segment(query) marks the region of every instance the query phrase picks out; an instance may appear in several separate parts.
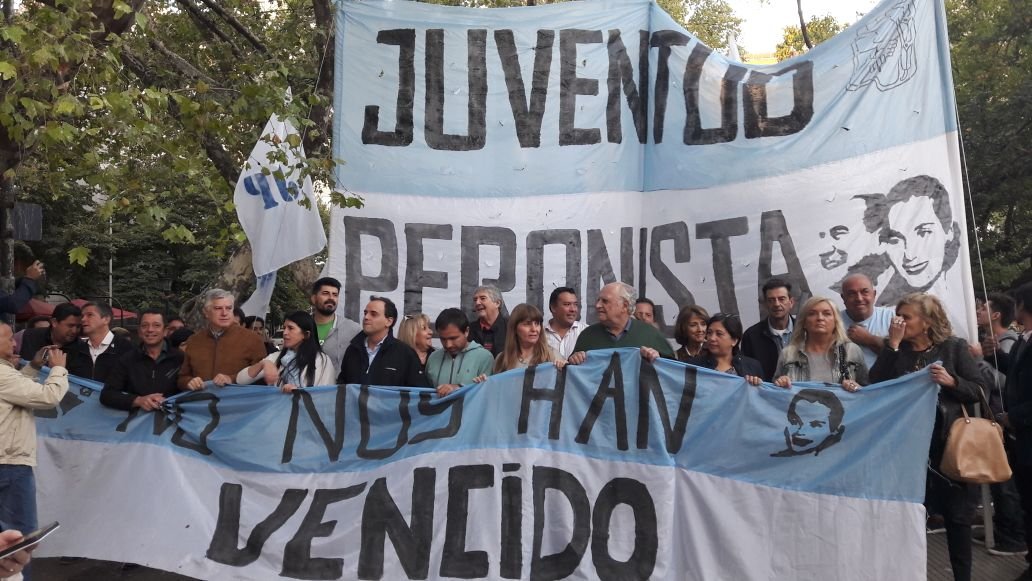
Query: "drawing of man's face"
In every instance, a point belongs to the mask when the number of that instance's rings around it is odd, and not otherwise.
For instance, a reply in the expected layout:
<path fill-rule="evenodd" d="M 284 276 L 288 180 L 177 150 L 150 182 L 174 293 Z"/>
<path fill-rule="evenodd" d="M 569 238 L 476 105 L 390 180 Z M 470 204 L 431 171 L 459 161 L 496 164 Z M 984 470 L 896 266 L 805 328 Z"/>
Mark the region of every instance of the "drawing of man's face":
<path fill-rule="evenodd" d="M 818 255 L 823 269 L 830 271 L 847 267 L 869 253 L 877 251 L 877 240 L 866 230 L 862 221 L 867 205 L 862 196 L 854 196 L 846 200 L 834 203 L 834 213 L 837 222 L 826 230 L 819 233 L 820 247 L 825 250 Z"/>
<path fill-rule="evenodd" d="M 841 224 L 829 228 L 827 232 L 822 232 L 821 237 L 830 241 L 830 249 L 819 255 L 822 267 L 827 270 L 832 270 L 847 264 L 849 255 L 839 244 L 845 245 L 843 241 L 850 233 L 850 229 L 848 225 Z"/>
<path fill-rule="evenodd" d="M 882 237 L 886 252 L 895 269 L 909 285 L 915 288 L 928 288 L 942 272 L 944 261 L 944 249 L 950 236 L 936 215 L 932 198 L 925 196 L 918 196 L 893 205 L 888 211 L 888 230 Z"/>
<path fill-rule="evenodd" d="M 774 457 L 789 457 L 813 454 L 815 456 L 840 441 L 845 430 L 845 426 L 842 422 L 844 415 L 844 409 L 841 402 L 833 392 L 822 389 L 803 389 L 792 398 L 786 414 L 788 423 L 784 430 L 785 449 L 771 454 Z"/>
<path fill-rule="evenodd" d="M 795 409 L 797 418 L 793 418 L 792 425 L 789 429 L 791 433 L 789 438 L 791 447 L 796 453 L 807 453 L 832 434 L 830 416 L 830 409 L 822 403 L 799 401 Z"/>

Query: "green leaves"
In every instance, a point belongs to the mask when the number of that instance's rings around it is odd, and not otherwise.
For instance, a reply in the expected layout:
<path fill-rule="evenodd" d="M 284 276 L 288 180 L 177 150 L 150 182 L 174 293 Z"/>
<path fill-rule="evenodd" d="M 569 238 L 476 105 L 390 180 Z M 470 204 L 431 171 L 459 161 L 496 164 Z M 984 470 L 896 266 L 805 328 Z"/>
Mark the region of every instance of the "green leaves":
<path fill-rule="evenodd" d="M 0 38 L 16 44 L 20 44 L 26 33 L 25 29 L 20 26 L 14 25 L 9 25 L 0 27 Z"/>
<path fill-rule="evenodd" d="M 6 80 L 13 79 L 17 76 L 17 71 L 14 65 L 9 62 L 5 61 L 0 61 L 0 79 Z"/>
<path fill-rule="evenodd" d="M 82 246 L 78 246 L 68 251 L 68 258 L 70 263 L 84 267 L 86 266 L 91 254 L 90 249 Z"/>
<path fill-rule="evenodd" d="M 121 18 L 132 13 L 133 11 L 132 7 L 127 3 L 122 0 L 116 0 L 113 4 L 113 10 L 116 18 Z"/>

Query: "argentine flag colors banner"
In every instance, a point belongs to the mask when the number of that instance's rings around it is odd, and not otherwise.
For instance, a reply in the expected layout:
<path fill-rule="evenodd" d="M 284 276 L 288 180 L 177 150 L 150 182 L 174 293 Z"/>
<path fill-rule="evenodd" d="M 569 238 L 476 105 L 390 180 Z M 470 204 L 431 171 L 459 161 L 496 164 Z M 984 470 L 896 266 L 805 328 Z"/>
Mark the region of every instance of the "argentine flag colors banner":
<path fill-rule="evenodd" d="M 369 293 L 388 295 L 409 314 L 468 304 L 476 286 L 497 284 L 509 305 L 525 302 L 541 307 L 554 287 L 573 286 L 589 308 L 603 283 L 624 280 L 655 301 L 667 335 L 680 307 L 695 303 L 714 311 L 740 313 L 747 324 L 759 320 L 759 288 L 771 275 L 789 279 L 799 297 L 836 295 L 845 276 L 859 271 L 874 280 L 880 305 L 893 305 L 908 291 L 929 291 L 943 298 L 960 334 L 974 333 L 974 309 L 946 24 L 941 0 L 885 0 L 847 30 L 795 59 L 764 67 L 734 62 L 700 43 L 650 0 L 590 0 L 523 8 L 473 9 L 379 0 L 338 2 L 334 155 L 346 162 L 336 172 L 337 187 L 364 196 L 365 208 L 333 210 L 328 272 L 344 281 L 343 312 L 356 321 Z"/>
<path fill-rule="evenodd" d="M 125 413 L 100 406 L 95 385 L 80 379 L 58 410 L 38 419 L 40 521 L 60 520 L 62 530 L 40 547 L 39 555 L 69 555 L 133 562 L 206 579 L 531 579 L 808 580 L 925 579 L 925 467 L 938 392 L 926 371 L 850 393 L 835 386 L 751 387 L 740 378 L 667 360 L 643 361 L 636 349 L 592 351 L 584 364 L 557 371 L 552 364 L 507 372 L 439 399 L 427 390 L 350 385 L 312 388 L 286 395 L 271 387 L 228 387 L 175 396 L 161 413 Z"/>

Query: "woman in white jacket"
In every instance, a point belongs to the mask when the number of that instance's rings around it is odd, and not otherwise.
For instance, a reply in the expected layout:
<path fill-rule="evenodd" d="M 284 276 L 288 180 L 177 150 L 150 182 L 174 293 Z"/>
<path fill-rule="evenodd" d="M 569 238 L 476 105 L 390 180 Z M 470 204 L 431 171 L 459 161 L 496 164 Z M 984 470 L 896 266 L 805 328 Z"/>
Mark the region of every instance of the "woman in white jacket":
<path fill-rule="evenodd" d="M 261 361 L 240 371 L 236 379 L 236 384 L 247 385 L 264 378 L 266 384 L 278 386 L 285 393 L 289 393 L 300 387 L 306 387 L 336 384 L 337 372 L 328 356 L 322 352 L 317 336 L 316 325 L 311 315 L 302 311 L 297 311 L 287 316 L 283 330 L 283 347 L 281 351 L 271 354 Z"/>

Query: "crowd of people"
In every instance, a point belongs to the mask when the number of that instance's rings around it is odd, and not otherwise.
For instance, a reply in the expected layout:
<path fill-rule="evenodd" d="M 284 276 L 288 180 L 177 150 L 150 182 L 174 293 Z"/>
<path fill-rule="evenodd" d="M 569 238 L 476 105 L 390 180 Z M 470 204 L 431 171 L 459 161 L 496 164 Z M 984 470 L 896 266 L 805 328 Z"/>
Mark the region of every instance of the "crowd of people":
<path fill-rule="evenodd" d="M 876 306 L 877 292 L 868 277 L 858 273 L 843 280 L 839 299 L 812 296 L 797 311 L 791 283 L 771 278 L 761 287 L 766 317 L 746 329 L 736 313 L 711 314 L 699 304 L 682 307 L 673 326 L 674 347 L 660 331 L 654 303 L 620 281 L 603 286 L 593 306 L 597 324 L 582 322 L 580 300 L 574 287 L 557 287 L 548 299 L 549 319 L 535 305 L 519 304 L 509 312 L 497 287 L 478 287 L 470 298 L 471 318 L 462 308 L 446 308 L 433 319 L 419 312 L 402 317 L 389 297 L 371 296 L 357 324 L 338 313 L 341 283 L 327 276 L 313 283 L 309 311 L 297 311 L 284 318 L 281 348 L 270 343 L 262 318 L 243 316 L 230 292 L 214 288 L 204 295 L 204 326 L 193 333 L 181 319 L 153 309 L 140 312 L 136 342 L 111 328 L 112 309 L 102 302 L 57 305 L 51 317 L 33 322 L 16 337 L 10 326 L 0 323 L 0 525 L 26 533 L 36 528 L 34 410 L 57 406 L 67 390 L 69 374 L 103 383 L 100 403 L 119 410 L 159 410 L 168 398 L 183 391 L 262 383 L 286 392 L 317 385 L 364 384 L 434 388 L 441 398 L 500 372 L 544 364 L 579 365 L 596 349 L 635 347 L 646 361 L 668 358 L 740 377 L 753 386 L 766 382 L 787 389 L 795 382 L 822 382 L 849 391 L 927 368 L 931 380 L 941 386 L 938 415 L 931 442 L 926 500 L 933 529 L 937 518 L 945 530 L 954 576 L 958 581 L 971 579 L 975 487 L 948 478 L 937 470 L 951 421 L 985 397 L 998 421 L 1006 427 L 1015 479 L 993 487 L 997 531 L 993 554 L 1023 554 L 1032 535 L 1032 350 L 1027 348 L 1032 327 L 1032 283 L 1010 294 L 992 294 L 977 304 L 981 341 L 973 346 L 955 336 L 941 301 L 929 293 L 906 294 L 894 308 Z M 23 567 L 26 555 L 0 561 L 0 578 Z M 46 365 L 51 371 L 42 385 L 35 380 Z"/>

